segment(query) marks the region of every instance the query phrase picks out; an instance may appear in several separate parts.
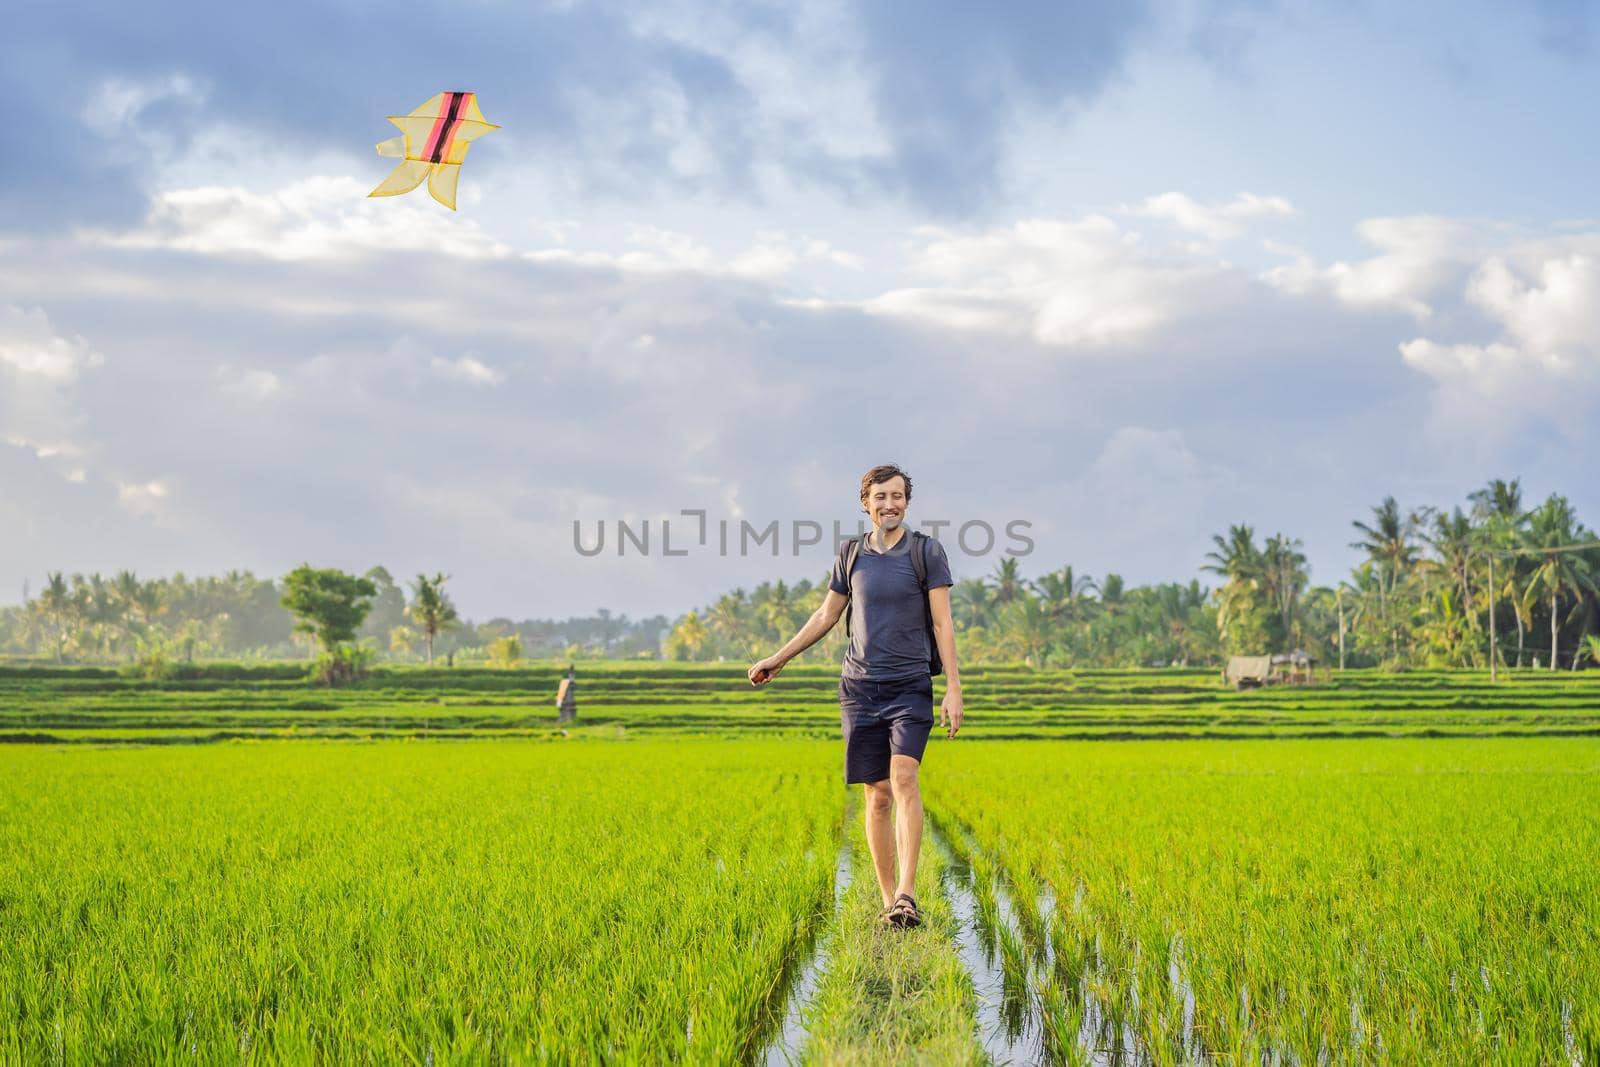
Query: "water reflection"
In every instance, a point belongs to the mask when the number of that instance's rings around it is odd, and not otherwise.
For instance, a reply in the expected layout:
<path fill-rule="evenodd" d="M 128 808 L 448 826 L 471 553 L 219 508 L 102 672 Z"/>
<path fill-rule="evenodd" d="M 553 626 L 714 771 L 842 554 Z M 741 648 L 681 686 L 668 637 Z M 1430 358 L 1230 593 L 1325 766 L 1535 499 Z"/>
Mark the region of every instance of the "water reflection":
<path fill-rule="evenodd" d="M 800 1062 L 802 1051 L 809 1037 L 806 1016 L 831 956 L 833 922 L 826 921 L 809 957 L 801 967 L 787 994 L 782 1022 L 772 1035 L 758 1060 L 765 1067 L 787 1067 Z M 852 860 L 850 848 L 847 842 L 840 847 L 836 861 L 832 916 L 839 914 L 852 877 Z"/>
<path fill-rule="evenodd" d="M 966 857 L 952 848 L 941 828 L 929 820 L 930 838 L 944 858 L 943 886 L 955 919 L 958 955 L 972 979 L 977 1001 L 980 1042 L 991 1061 L 998 1065 L 1045 1063 L 1040 1006 L 1027 987 L 1027 974 L 1013 975 L 1009 983 L 1001 957 L 1002 927 L 1016 939 L 1015 914 L 1009 896 L 996 878 L 979 887 Z"/>

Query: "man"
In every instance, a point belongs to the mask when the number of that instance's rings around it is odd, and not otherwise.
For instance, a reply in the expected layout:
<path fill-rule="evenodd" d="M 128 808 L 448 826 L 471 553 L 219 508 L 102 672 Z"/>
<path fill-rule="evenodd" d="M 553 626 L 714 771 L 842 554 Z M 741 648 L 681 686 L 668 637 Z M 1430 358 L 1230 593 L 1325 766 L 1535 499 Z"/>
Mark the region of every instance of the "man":
<path fill-rule="evenodd" d="M 849 604 L 851 608 L 851 637 L 843 661 L 839 691 L 847 784 L 862 783 L 865 791 L 865 831 L 884 905 L 882 922 L 912 928 L 923 920 L 913 891 L 924 817 L 917 773 L 934 720 L 928 622 L 947 682 L 940 717 L 953 739 L 963 720 L 963 698 L 957 665 L 949 596 L 953 582 L 945 552 L 936 540 L 907 530 L 904 519 L 911 497 L 911 478 L 895 465 L 881 465 L 867 472 L 861 480 L 860 499 L 875 528 L 863 539 L 848 572 L 849 543 L 837 554 L 825 599 L 801 630 L 778 652 L 750 666 L 748 676 L 753 685 L 763 685 L 832 628 Z M 917 537 L 924 540 L 925 584 L 918 579 L 912 554 Z"/>

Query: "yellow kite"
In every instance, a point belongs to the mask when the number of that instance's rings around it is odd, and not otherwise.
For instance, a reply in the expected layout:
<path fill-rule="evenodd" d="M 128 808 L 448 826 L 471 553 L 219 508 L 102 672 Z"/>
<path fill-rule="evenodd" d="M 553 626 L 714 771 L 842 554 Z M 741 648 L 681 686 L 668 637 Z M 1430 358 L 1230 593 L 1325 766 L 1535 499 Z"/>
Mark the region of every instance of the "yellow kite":
<path fill-rule="evenodd" d="M 411 192 L 427 177 L 430 195 L 454 211 L 456 189 L 460 168 L 471 142 L 499 127 L 484 120 L 473 92 L 441 92 L 406 116 L 388 116 L 388 120 L 402 130 L 404 135 L 379 143 L 376 148 L 380 155 L 403 160 L 368 196 L 388 196 Z"/>

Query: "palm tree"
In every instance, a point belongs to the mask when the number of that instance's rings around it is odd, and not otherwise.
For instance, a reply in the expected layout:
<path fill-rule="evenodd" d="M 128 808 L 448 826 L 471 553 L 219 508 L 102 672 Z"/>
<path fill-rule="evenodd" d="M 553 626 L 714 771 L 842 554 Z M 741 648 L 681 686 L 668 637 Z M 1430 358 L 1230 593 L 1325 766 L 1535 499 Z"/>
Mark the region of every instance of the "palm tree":
<path fill-rule="evenodd" d="M 1600 664 L 1600 635 L 1592 634 L 1587 634 L 1583 643 L 1585 644 L 1584 653 L 1591 662 Z"/>
<path fill-rule="evenodd" d="M 1433 613 L 1448 616 L 1442 621 L 1451 633 L 1460 633 L 1464 641 L 1467 634 L 1478 634 L 1480 625 L 1473 608 L 1471 570 L 1474 559 L 1480 552 L 1483 533 L 1473 525 L 1472 518 L 1457 507 L 1450 513 L 1436 512 L 1431 515 L 1431 527 L 1421 535 L 1434 552 L 1435 558 L 1421 561 L 1421 569 L 1443 581 L 1453 592 L 1450 598 L 1429 597 L 1425 603 Z M 1477 662 L 1478 651 L 1474 648 L 1471 661 Z"/>
<path fill-rule="evenodd" d="M 757 659 L 749 641 L 749 627 L 746 621 L 746 594 L 742 588 L 737 588 L 718 599 L 710 613 L 711 629 L 725 644 L 730 650 L 735 647 L 742 649 L 745 654 Z"/>
<path fill-rule="evenodd" d="M 1047 573 L 1030 583 L 1041 598 L 1045 615 L 1057 621 L 1071 619 L 1082 597 L 1097 590 L 1096 582 L 1089 575 L 1075 576 L 1072 566 L 1068 565 L 1056 571 Z"/>
<path fill-rule="evenodd" d="M 1125 581 L 1119 574 L 1107 574 L 1099 589 L 1101 607 L 1108 615 L 1115 615 L 1120 613 L 1125 599 Z"/>
<path fill-rule="evenodd" d="M 418 639 L 418 634 L 408 626 L 400 625 L 392 628 L 389 632 L 389 648 L 391 652 L 407 655 L 411 654 Z"/>
<path fill-rule="evenodd" d="M 1408 572 L 1415 560 L 1415 545 L 1410 541 L 1415 531 L 1416 519 L 1414 515 L 1402 518 L 1396 500 L 1391 495 L 1373 509 L 1375 522 L 1371 525 L 1356 521 L 1351 524 L 1364 536 L 1362 540 L 1351 543 L 1351 547 L 1362 549 L 1378 567 L 1380 579 L 1380 615 L 1391 642 L 1391 655 L 1398 659 L 1398 636 L 1396 628 L 1391 625 L 1389 606 L 1401 575 Z"/>
<path fill-rule="evenodd" d="M 1346 633 L 1360 636 L 1364 627 L 1370 627 L 1374 619 L 1382 620 L 1378 605 L 1382 598 L 1382 582 L 1375 565 L 1369 560 L 1362 563 L 1352 572 L 1351 579 L 1340 585 L 1345 593 L 1344 600 L 1349 606 L 1350 613 L 1347 622 Z M 1382 658 L 1383 637 L 1380 630 L 1378 659 Z"/>
<path fill-rule="evenodd" d="M 64 662 L 64 652 L 70 625 L 76 617 L 76 605 L 63 575 L 60 571 L 46 574 L 47 582 L 39 597 L 35 602 L 46 623 L 46 627 L 54 647 L 57 663 Z"/>
<path fill-rule="evenodd" d="M 433 662 L 435 640 L 440 633 L 459 624 L 459 618 L 455 607 L 442 590 L 449 577 L 439 572 L 431 579 L 420 573 L 412 584 L 413 600 L 406 610 L 407 615 L 421 630 L 426 643 L 428 664 Z"/>
<path fill-rule="evenodd" d="M 1212 539 L 1217 548 L 1204 556 L 1209 562 L 1202 565 L 1200 569 L 1218 574 L 1229 580 L 1255 581 L 1259 573 L 1260 554 L 1253 540 L 1253 528 L 1247 525 L 1240 524 L 1232 526 L 1226 539 L 1221 535 L 1213 535 Z"/>
<path fill-rule="evenodd" d="M 1560 618 L 1558 612 L 1559 597 L 1564 593 L 1572 593 L 1578 598 L 1573 610 L 1574 617 L 1583 607 L 1583 595 L 1600 593 L 1589 564 L 1582 554 L 1566 550 L 1576 541 L 1588 539 L 1591 535 L 1578 524 L 1570 504 L 1564 497 L 1552 494 L 1544 503 L 1530 514 L 1526 545 L 1532 552 L 1536 564 L 1528 579 L 1527 590 L 1530 595 L 1536 590 L 1548 598 L 1550 610 L 1551 644 L 1550 669 L 1555 670 L 1558 664 Z"/>
<path fill-rule="evenodd" d="M 1267 540 L 1260 559 L 1262 572 L 1267 593 L 1279 617 L 1283 639 L 1299 644 L 1297 623 L 1299 600 L 1309 583 L 1307 560 L 1302 551 L 1303 543 L 1298 539 L 1291 539 L 1282 534 L 1275 534 Z"/>
<path fill-rule="evenodd" d="M 993 625 L 997 605 L 993 588 L 982 577 L 958 581 L 951 593 L 957 616 L 967 621 L 967 625 L 974 627 L 988 627 Z"/>
<path fill-rule="evenodd" d="M 1023 590 L 1024 583 L 1019 574 L 1017 556 L 1008 556 L 1001 559 L 994 573 L 995 591 L 994 601 L 998 605 L 1005 605 L 1017 598 Z"/>
<path fill-rule="evenodd" d="M 691 610 L 673 630 L 668 639 L 668 646 L 675 658 L 693 660 L 699 659 L 704 649 L 708 637 L 708 633 L 697 612 Z"/>
<path fill-rule="evenodd" d="M 1432 529 L 1423 533 L 1423 538 L 1437 555 L 1437 559 L 1425 562 L 1429 569 L 1439 572 L 1451 582 L 1459 594 L 1459 603 L 1464 606 L 1471 601 L 1470 568 L 1472 558 L 1478 547 L 1479 537 L 1470 517 L 1457 507 L 1449 515 L 1439 511 L 1432 516 Z"/>
<path fill-rule="evenodd" d="M 1519 480 L 1494 479 L 1484 488 L 1471 493 L 1468 498 L 1472 503 L 1472 517 L 1484 525 L 1483 533 L 1489 552 L 1502 552 L 1520 544 L 1527 519 Z M 1514 621 L 1517 629 L 1517 668 L 1523 665 L 1527 628 L 1531 623 L 1531 602 L 1520 592 L 1526 588 L 1526 557 L 1504 554 L 1500 560 L 1503 571 L 1496 575 L 1495 588 L 1488 589 L 1488 595 L 1496 604 L 1509 598 L 1512 604 Z"/>
<path fill-rule="evenodd" d="M 1212 535 L 1216 549 L 1207 553 L 1200 570 L 1217 574 L 1225 579 L 1224 585 L 1217 591 L 1218 602 L 1217 623 L 1220 637 L 1226 642 L 1236 623 L 1254 607 L 1254 595 L 1261 585 L 1263 563 L 1261 553 L 1254 543 L 1252 526 L 1239 524 L 1231 527 L 1228 536 Z"/>
<path fill-rule="evenodd" d="M 1003 647 L 1035 669 L 1042 668 L 1049 649 L 1051 629 L 1048 617 L 1042 610 L 1042 602 L 1019 584 L 1015 598 L 1005 604 L 999 614 L 1000 643 Z"/>
<path fill-rule="evenodd" d="M 1186 666 L 1190 660 L 1199 658 L 1199 649 L 1192 625 L 1197 610 L 1203 608 L 1208 593 L 1195 579 L 1187 587 L 1174 583 L 1166 583 L 1156 587 L 1157 607 L 1160 619 L 1177 652 L 1178 665 Z"/>
<path fill-rule="evenodd" d="M 98 657 L 110 657 L 121 640 L 124 619 L 112 588 L 99 573 L 92 573 L 87 580 L 77 573 L 73 577 L 73 592 L 76 608 L 75 613 L 81 621 L 80 630 L 73 635 L 81 648 L 88 647 Z"/>
<path fill-rule="evenodd" d="M 1473 517 L 1482 521 L 1498 519 L 1511 524 L 1519 524 L 1524 517 L 1520 479 L 1504 480 L 1495 478 L 1482 489 L 1469 494 L 1468 499 L 1473 503 Z"/>
<path fill-rule="evenodd" d="M 1526 650 L 1526 637 L 1533 624 L 1533 609 L 1537 602 L 1537 592 L 1530 592 L 1531 587 L 1525 584 L 1517 586 L 1524 573 L 1520 557 L 1512 557 L 1512 562 L 1507 566 L 1508 574 L 1504 582 L 1500 582 L 1502 595 L 1510 599 L 1518 635 L 1516 667 L 1523 667 Z"/>
<path fill-rule="evenodd" d="M 1471 640 L 1471 618 L 1458 600 L 1459 591 L 1453 584 L 1443 584 L 1434 588 L 1428 596 L 1429 617 L 1416 631 L 1428 653 L 1429 665 L 1460 666 L 1476 662 L 1477 652 L 1476 642 Z"/>
<path fill-rule="evenodd" d="M 141 582 L 133 571 L 121 570 L 116 574 L 111 586 L 111 596 L 120 620 L 122 630 L 142 643 L 151 628 L 160 605 L 159 589 L 155 581 Z"/>
<path fill-rule="evenodd" d="M 794 603 L 789 588 L 780 580 L 769 586 L 765 582 L 756 591 L 753 601 L 763 631 L 761 635 L 763 640 L 785 641 L 791 631 L 791 618 L 794 613 Z"/>
<path fill-rule="evenodd" d="M 1077 577 L 1072 566 L 1068 565 L 1055 571 L 1046 573 L 1028 583 L 1049 605 L 1058 610 L 1078 595 L 1094 587 L 1093 579 L 1086 575 Z"/>

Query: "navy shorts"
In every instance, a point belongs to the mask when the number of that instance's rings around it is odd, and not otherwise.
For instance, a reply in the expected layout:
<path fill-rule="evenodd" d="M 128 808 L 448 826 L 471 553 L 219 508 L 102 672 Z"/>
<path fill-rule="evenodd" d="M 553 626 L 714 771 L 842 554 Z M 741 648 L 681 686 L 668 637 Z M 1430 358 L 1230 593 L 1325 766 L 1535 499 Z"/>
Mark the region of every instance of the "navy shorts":
<path fill-rule="evenodd" d="M 890 778 L 891 755 L 907 755 L 921 762 L 934 721 L 931 676 L 901 681 L 878 682 L 841 677 L 839 690 L 842 728 L 845 742 L 845 784 L 876 782 Z"/>

